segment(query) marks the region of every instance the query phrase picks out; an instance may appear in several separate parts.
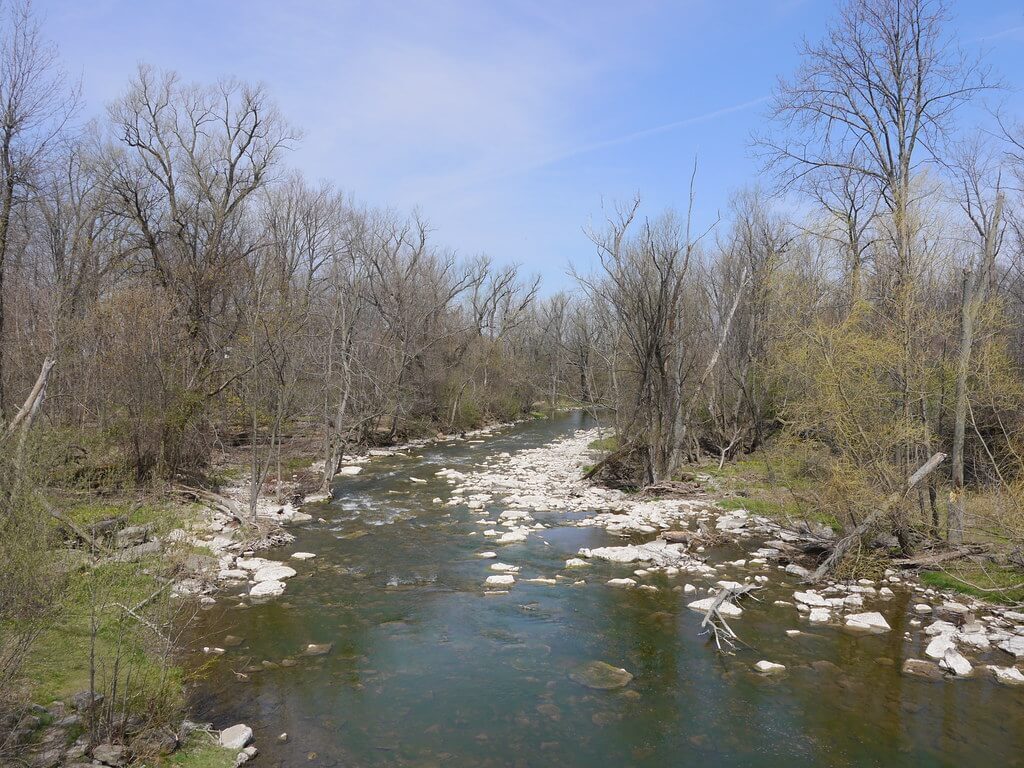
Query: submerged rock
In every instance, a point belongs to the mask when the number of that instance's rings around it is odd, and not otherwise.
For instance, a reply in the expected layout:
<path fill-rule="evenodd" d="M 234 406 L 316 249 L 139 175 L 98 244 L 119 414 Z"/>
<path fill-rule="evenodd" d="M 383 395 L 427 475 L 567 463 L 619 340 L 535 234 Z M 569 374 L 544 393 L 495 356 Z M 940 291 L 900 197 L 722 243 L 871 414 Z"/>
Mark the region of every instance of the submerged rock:
<path fill-rule="evenodd" d="M 576 668 L 569 673 L 570 679 L 579 684 L 592 689 L 607 690 L 623 687 L 629 684 L 633 678 L 633 674 L 622 668 L 617 668 L 603 661 L 590 661 Z"/>
<path fill-rule="evenodd" d="M 942 672 L 938 665 L 932 662 L 918 659 L 907 659 L 902 666 L 902 671 L 904 674 L 913 675 L 935 680 L 943 678 Z"/>
<path fill-rule="evenodd" d="M 307 656 L 320 656 L 329 654 L 333 648 L 333 643 L 317 644 L 311 644 L 306 645 L 302 655 Z"/>

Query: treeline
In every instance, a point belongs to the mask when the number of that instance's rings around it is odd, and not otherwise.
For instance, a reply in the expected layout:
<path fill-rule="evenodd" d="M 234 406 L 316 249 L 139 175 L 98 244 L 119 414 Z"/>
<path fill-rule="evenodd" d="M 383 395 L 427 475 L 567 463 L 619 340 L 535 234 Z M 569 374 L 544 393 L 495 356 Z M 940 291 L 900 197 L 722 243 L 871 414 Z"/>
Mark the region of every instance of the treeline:
<path fill-rule="evenodd" d="M 8 17 L 9 56 L 33 78 L 2 84 L 10 94 L 0 206 L 0 271 L 3 275 L 1 405 L 8 422 L 39 378 L 46 387 L 45 407 L 38 414 L 73 454 L 67 457 L 86 481 L 106 482 L 201 474 L 214 444 L 243 442 L 264 447 L 254 453 L 254 475 L 261 476 L 284 434 L 299 430 L 322 435 L 328 469 L 348 446 L 432 431 L 460 429 L 528 413 L 535 393 L 522 360 L 538 354 L 526 329 L 538 281 L 482 257 L 463 260 L 435 243 L 425 219 L 359 206 L 328 183 L 313 184 L 287 168 L 287 154 L 299 138 L 262 88 L 227 79 L 212 85 L 185 84 L 174 74 L 141 67 L 122 97 L 108 107 L 106 118 L 75 132 L 65 122 L 74 109 L 52 57 L 30 15 Z"/>
<path fill-rule="evenodd" d="M 962 543 L 967 512 L 966 489 L 995 491 L 970 517 L 974 535 L 1023 542 L 1021 442 L 1024 291 L 1021 191 L 1024 187 L 1024 126 L 997 108 L 1008 87 L 958 48 L 946 6 L 936 0 L 850 0 L 842 4 L 822 43 L 804 43 L 801 66 L 774 91 L 768 128 L 752 142 L 765 164 L 765 185 L 737 193 L 723 220 L 699 232 L 688 210 L 642 219 L 638 200 L 616 207 L 591 234 L 600 258 L 596 269 L 580 275 L 581 295 L 546 306 L 563 354 L 556 378 L 575 385 L 576 394 L 612 409 L 621 445 L 604 471 L 641 486 L 676 477 L 684 463 L 709 456 L 723 463 L 756 451 L 770 438 L 811 483 L 812 502 L 848 528 L 863 520 L 935 452 L 949 454 L 941 469 L 900 503 L 889 522 L 904 551 L 935 536 Z"/>

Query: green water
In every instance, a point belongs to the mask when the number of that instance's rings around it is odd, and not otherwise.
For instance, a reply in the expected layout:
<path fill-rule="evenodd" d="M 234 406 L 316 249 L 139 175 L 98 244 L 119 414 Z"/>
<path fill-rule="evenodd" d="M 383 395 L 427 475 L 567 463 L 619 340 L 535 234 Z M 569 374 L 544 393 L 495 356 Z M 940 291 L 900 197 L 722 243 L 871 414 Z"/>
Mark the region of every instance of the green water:
<path fill-rule="evenodd" d="M 792 607 L 772 606 L 772 590 L 733 624 L 749 648 L 724 657 L 699 632 L 700 615 L 684 608 L 690 599 L 669 588 L 686 580 L 647 579 L 664 588 L 655 593 L 605 586 L 607 578 L 628 575 L 634 566 L 600 564 L 573 572 L 586 586 L 523 584 L 523 578 L 556 576 L 579 547 L 620 542 L 597 528 L 556 527 L 566 518 L 538 512 L 537 519 L 553 526 L 520 544 L 497 547 L 478 533 L 481 512 L 430 503 L 435 495 L 447 499 L 452 486 L 432 475 L 443 466 L 468 472 L 499 452 L 533 448 L 588 424 L 580 414 L 513 427 L 478 444 L 459 442 L 374 461 L 358 477 L 339 480 L 334 503 L 309 510 L 328 521 L 297 529 L 293 547 L 260 554 L 284 560 L 292 550 L 316 552 L 318 559 L 298 564 L 284 596 L 262 605 L 243 608 L 225 598 L 202 616 L 196 645 L 218 645 L 227 633 L 244 638 L 244 643 L 211 661 L 194 696 L 195 712 L 220 727 L 244 721 L 255 729 L 259 766 L 867 766 L 1024 765 L 1024 691 L 1000 686 L 979 671 L 973 679 L 928 682 L 898 673 L 904 657 L 922 658 L 921 641 L 904 639 L 909 594 L 900 593 L 882 609 L 894 629 L 885 635 L 851 635 L 838 628 L 809 628 Z M 628 687 L 609 691 L 590 690 L 572 681 L 567 673 L 589 660 L 604 660 L 635 675 Z M 483 580 L 493 572 L 474 554 L 493 547 L 503 562 L 522 566 L 518 581 L 507 596 L 483 596 Z M 761 677 L 750 669 L 760 658 L 782 663 L 789 669 L 780 677 Z M 334 643 L 331 654 L 310 659 L 299 655 L 307 643 Z M 726 548 L 711 559 L 735 559 L 741 552 Z M 784 632 L 796 626 L 810 633 L 793 639 Z M 426 485 L 410 484 L 409 475 L 430 479 Z"/>

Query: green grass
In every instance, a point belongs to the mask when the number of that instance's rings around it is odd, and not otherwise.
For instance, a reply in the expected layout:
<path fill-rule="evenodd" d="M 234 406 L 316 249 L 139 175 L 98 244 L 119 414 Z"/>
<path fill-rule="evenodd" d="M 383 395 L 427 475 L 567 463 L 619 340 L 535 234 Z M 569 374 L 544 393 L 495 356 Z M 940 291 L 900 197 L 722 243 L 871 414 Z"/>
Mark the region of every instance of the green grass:
<path fill-rule="evenodd" d="M 144 500 L 140 502 L 132 499 L 115 499 L 73 503 L 63 508 L 64 513 L 78 525 L 87 526 L 100 521 L 123 515 L 127 516 L 127 526 L 133 526 L 153 523 L 157 535 L 163 534 L 174 528 L 181 527 L 185 517 L 185 511 L 182 506 L 167 502 Z"/>
<path fill-rule="evenodd" d="M 1019 586 L 1024 582 L 1024 573 L 1018 570 L 990 565 L 982 566 L 973 562 L 952 565 L 948 570 L 938 571 L 923 571 L 920 576 L 922 583 L 937 589 L 949 590 L 969 595 L 989 602 L 1000 603 L 1015 603 L 1024 601 L 1024 587 Z"/>
<path fill-rule="evenodd" d="M 166 759 L 163 764 L 177 768 L 233 768 L 236 752 L 222 748 L 209 737 L 204 734 L 194 734 L 186 744 Z"/>
<path fill-rule="evenodd" d="M 619 445 L 617 437 L 613 436 L 607 436 L 593 441 L 588 444 L 588 448 L 592 450 L 608 452 L 609 453 L 617 449 Z"/>
<path fill-rule="evenodd" d="M 114 658 L 119 655 L 122 668 L 130 666 L 136 679 L 143 682 L 159 678 L 159 663 L 148 655 L 146 632 L 132 620 L 121 623 L 121 610 L 113 604 L 136 605 L 154 592 L 158 583 L 151 574 L 160 564 L 155 559 L 134 563 L 107 563 L 73 575 L 70 580 L 55 622 L 39 636 L 33 646 L 25 670 L 36 701 L 43 703 L 65 698 L 89 687 L 91 618 L 90 605 L 100 605 L 95 651 L 100 676 L 109 674 Z M 180 670 L 172 669 L 171 676 L 180 679 Z"/>

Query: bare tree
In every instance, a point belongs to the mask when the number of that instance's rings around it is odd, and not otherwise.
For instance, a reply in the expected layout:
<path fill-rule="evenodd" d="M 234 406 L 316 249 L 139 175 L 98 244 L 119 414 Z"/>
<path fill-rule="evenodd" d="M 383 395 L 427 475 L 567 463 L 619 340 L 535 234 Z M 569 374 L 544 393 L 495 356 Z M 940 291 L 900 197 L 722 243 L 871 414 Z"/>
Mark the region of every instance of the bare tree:
<path fill-rule="evenodd" d="M 77 88 L 69 85 L 60 66 L 56 47 L 46 39 L 29 0 L 17 0 L 0 6 L 0 423 L 6 418 L 4 350 L 6 309 L 4 305 L 5 273 L 11 245 L 11 223 L 15 209 L 31 196 L 35 175 L 40 171 L 49 150 L 77 108 Z"/>

